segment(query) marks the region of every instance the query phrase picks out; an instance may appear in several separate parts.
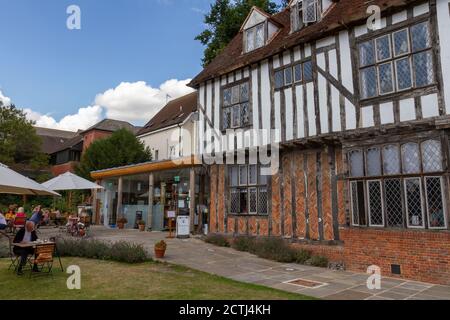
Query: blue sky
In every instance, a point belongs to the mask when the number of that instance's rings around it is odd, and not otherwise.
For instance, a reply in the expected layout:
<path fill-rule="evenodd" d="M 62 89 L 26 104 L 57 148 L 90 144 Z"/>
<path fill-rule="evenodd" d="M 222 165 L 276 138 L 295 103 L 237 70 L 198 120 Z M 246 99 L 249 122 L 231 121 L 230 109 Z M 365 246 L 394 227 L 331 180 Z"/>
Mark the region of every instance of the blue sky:
<path fill-rule="evenodd" d="M 213 0 L 28 0 L 0 0 L 0 94 L 10 98 L 17 106 L 30 109 L 30 113 L 36 113 L 32 118 L 42 125 L 60 127 L 59 120 L 68 115 L 79 115 L 68 120 L 80 122 L 80 126 L 88 126 L 94 119 L 83 122 L 80 117 L 124 116 L 131 122 L 142 123 L 146 117 L 128 116 L 123 109 L 134 108 L 133 103 L 119 103 L 134 92 L 136 111 L 141 110 L 151 94 L 159 94 L 159 100 L 167 93 L 177 95 L 186 93 L 189 89 L 183 88 L 186 82 L 180 82 L 195 76 L 201 69 L 202 45 L 193 38 L 204 29 L 203 18 Z M 67 15 L 66 10 L 73 3 L 81 8 L 81 30 L 68 30 L 66 26 Z M 80 109 L 98 105 L 100 101 L 106 105 L 101 108 L 80 115 Z M 161 84 L 170 79 L 176 79 L 162 89 Z M 98 94 L 105 94 L 99 100 Z M 153 115 L 151 111 L 144 116 Z"/>

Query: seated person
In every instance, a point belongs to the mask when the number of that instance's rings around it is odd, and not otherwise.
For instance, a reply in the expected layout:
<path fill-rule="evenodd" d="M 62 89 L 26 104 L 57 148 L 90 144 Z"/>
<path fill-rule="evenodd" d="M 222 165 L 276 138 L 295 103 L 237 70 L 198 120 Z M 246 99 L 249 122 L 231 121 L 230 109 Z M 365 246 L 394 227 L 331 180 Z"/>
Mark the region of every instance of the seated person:
<path fill-rule="evenodd" d="M 35 224 L 31 221 L 27 221 L 25 227 L 17 232 L 13 242 L 16 243 L 24 243 L 33 242 L 38 239 L 35 229 Z M 15 246 L 13 249 L 13 253 L 20 257 L 20 263 L 18 267 L 17 274 L 20 275 L 24 275 L 22 270 L 25 265 L 27 261 L 28 255 L 34 255 L 34 248 L 23 248 Z M 37 265 L 33 265 L 33 271 L 38 271 Z"/>
<path fill-rule="evenodd" d="M 45 225 L 49 225 L 50 219 L 50 211 L 47 209 L 45 209 L 43 213 L 43 224 Z"/>
<path fill-rule="evenodd" d="M 35 207 L 32 213 L 32 215 L 30 219 L 28 220 L 34 222 L 35 226 L 39 226 L 40 225 L 43 218 L 43 213 L 41 209 L 41 206 L 36 206 L 38 207 Z"/>
<path fill-rule="evenodd" d="M 18 208 L 17 213 L 15 216 L 15 218 L 26 218 L 26 216 L 25 211 L 23 207 L 19 207 L 21 208 Z"/>
<path fill-rule="evenodd" d="M 1 211 L 0 212 L 0 230 L 5 230 L 7 228 L 8 224 L 5 217 Z"/>
<path fill-rule="evenodd" d="M 15 215 L 16 216 L 14 211 L 12 207 L 10 206 L 8 211 L 5 216 L 6 220 L 10 221 L 15 219 Z"/>

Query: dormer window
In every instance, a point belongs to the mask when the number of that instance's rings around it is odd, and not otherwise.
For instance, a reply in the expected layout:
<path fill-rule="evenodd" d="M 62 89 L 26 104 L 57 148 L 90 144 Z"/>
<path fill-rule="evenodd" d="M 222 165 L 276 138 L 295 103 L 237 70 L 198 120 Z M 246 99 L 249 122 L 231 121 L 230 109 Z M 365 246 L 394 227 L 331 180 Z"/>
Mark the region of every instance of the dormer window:
<path fill-rule="evenodd" d="M 291 9 L 291 25 L 292 33 L 301 29 L 306 25 L 314 23 L 320 20 L 321 12 L 319 2 L 318 0 L 299 0 L 292 4 Z"/>
<path fill-rule="evenodd" d="M 249 52 L 259 48 L 263 47 L 266 41 L 265 23 L 261 23 L 244 31 L 245 47 L 245 52 Z"/>

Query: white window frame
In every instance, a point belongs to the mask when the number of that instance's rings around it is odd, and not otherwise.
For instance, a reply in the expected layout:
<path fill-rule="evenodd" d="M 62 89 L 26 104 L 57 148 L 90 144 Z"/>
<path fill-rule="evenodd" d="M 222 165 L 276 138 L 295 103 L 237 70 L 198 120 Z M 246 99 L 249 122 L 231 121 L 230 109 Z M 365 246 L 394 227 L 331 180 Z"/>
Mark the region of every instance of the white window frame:
<path fill-rule="evenodd" d="M 245 48 L 243 52 L 248 53 L 263 47 L 267 44 L 267 33 L 266 22 L 261 22 L 245 30 L 244 31 L 244 44 L 245 44 L 244 48 Z M 262 25 L 263 30 L 263 34 L 264 40 L 263 38 L 263 43 L 261 46 L 257 47 L 257 40 L 256 42 L 257 36 L 257 28 Z M 248 49 L 249 37 L 249 31 L 250 31 L 253 30 L 253 40 L 252 38 L 253 45 L 253 49 Z"/>
<path fill-rule="evenodd" d="M 375 180 L 367 180 L 366 191 L 367 200 L 368 218 L 368 225 L 371 227 L 385 227 L 385 219 L 384 198 L 384 191 L 382 181 L 378 179 L 373 179 Z M 371 206 L 369 184 L 372 182 L 376 182 L 379 184 L 380 188 L 380 192 L 381 200 L 380 198 L 381 203 L 382 217 L 382 224 L 380 225 L 372 224 L 371 221 Z"/>
<path fill-rule="evenodd" d="M 387 62 L 381 63 L 376 66 L 377 79 L 378 85 L 378 92 L 379 96 L 381 96 L 393 93 L 395 92 L 396 85 L 395 82 L 394 65 L 393 67 L 394 62 L 392 61 Z M 390 64 L 391 68 L 392 82 L 392 91 L 386 92 L 381 92 L 381 79 L 379 70 L 381 66 L 386 65 L 386 64 Z M 388 60 L 384 60 L 384 61 L 388 61 L 389 59 Z"/>
<path fill-rule="evenodd" d="M 392 50 L 393 48 L 392 43 L 391 34 L 386 34 L 376 38 L 375 39 L 374 43 L 375 47 L 375 59 L 376 63 L 382 64 L 383 62 L 391 60 L 393 58 L 393 54 Z M 379 40 L 387 37 L 388 39 L 390 52 L 390 56 L 391 57 L 380 60 L 378 58 L 378 46 L 377 48 L 378 40 Z"/>
<path fill-rule="evenodd" d="M 409 53 L 406 55 L 393 60 L 395 71 L 395 85 L 397 92 L 402 92 L 414 88 L 414 81 L 415 81 L 413 72 L 412 61 L 412 55 L 413 54 Z M 399 88 L 398 81 L 398 72 L 397 63 L 399 60 L 403 60 L 405 59 L 409 60 L 410 72 L 411 80 L 411 84 L 409 87 L 402 89 Z"/>
<path fill-rule="evenodd" d="M 303 0 L 302 3 L 303 12 L 303 16 L 302 19 L 304 24 L 308 24 L 317 22 L 318 20 L 318 0 Z M 313 5 L 314 5 L 314 20 L 308 20 L 307 17 L 308 8 Z"/>
<path fill-rule="evenodd" d="M 293 69 L 292 67 L 288 67 L 283 70 L 284 74 L 284 86 L 288 86 L 293 84 L 294 82 L 294 78 Z M 290 69 L 291 71 L 291 82 L 289 83 L 288 84 L 287 79 L 286 72 Z"/>
<path fill-rule="evenodd" d="M 444 189 L 445 185 L 443 176 L 425 176 L 424 178 L 425 190 L 425 201 L 428 226 L 429 229 L 434 230 L 443 230 L 447 229 L 447 212 L 446 199 Z M 428 196 L 427 189 L 428 179 L 431 178 L 440 178 L 441 190 L 443 207 L 444 225 L 443 227 L 431 227 L 430 222 L 430 216 L 428 204 Z"/>
<path fill-rule="evenodd" d="M 424 209 L 425 211 L 424 204 L 424 199 L 423 192 L 422 179 L 419 177 L 413 177 L 409 178 L 404 178 L 403 185 L 404 189 L 405 199 L 406 209 L 405 207 L 406 214 L 406 218 L 407 228 L 412 229 L 425 229 L 425 214 Z M 408 195 L 407 191 L 406 182 L 410 180 L 419 180 L 420 193 L 421 201 L 422 221 L 422 226 L 411 226 L 409 222 L 409 206 Z"/>
<path fill-rule="evenodd" d="M 303 81 L 303 64 L 301 63 L 297 63 L 295 64 L 294 64 L 292 68 L 293 70 L 293 83 L 302 83 Z M 300 75 L 301 75 L 300 80 L 296 80 L 295 74 L 296 75 L 295 69 L 297 66 L 299 67 L 301 72 Z"/>
<path fill-rule="evenodd" d="M 249 164 L 247 169 L 248 177 L 248 186 L 257 186 L 258 184 L 258 177 L 259 173 L 258 170 L 258 166 L 255 164 Z M 250 167 L 251 167 L 254 166 L 256 167 L 256 179 L 255 183 L 251 183 L 250 178 Z"/>
<path fill-rule="evenodd" d="M 408 27 L 396 31 L 392 33 L 392 46 L 393 52 L 392 52 L 394 60 L 396 58 L 399 58 L 411 54 L 411 50 L 410 35 L 409 27 Z M 406 53 L 402 53 L 398 55 L 396 55 L 395 48 L 395 34 L 399 33 L 406 30 L 407 34 L 408 51 Z"/>

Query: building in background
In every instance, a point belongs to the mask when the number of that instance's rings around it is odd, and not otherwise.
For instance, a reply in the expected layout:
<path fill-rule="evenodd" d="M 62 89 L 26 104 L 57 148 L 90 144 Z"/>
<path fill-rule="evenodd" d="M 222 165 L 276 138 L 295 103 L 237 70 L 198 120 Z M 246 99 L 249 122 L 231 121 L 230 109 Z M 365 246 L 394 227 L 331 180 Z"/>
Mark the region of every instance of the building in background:
<path fill-rule="evenodd" d="M 109 119 L 105 119 L 85 130 L 77 132 L 73 137 L 66 139 L 61 143 L 57 143 L 54 148 L 50 150 L 50 159 L 51 171 L 54 176 L 57 176 L 66 172 L 73 172 L 76 165 L 80 162 L 83 152 L 96 140 L 108 137 L 114 132 L 124 128 L 135 134 L 142 128 L 136 127 L 127 122 L 123 121 Z"/>
<path fill-rule="evenodd" d="M 316 0 L 293 0 L 285 10 L 272 16 L 254 7 L 238 34 L 214 61 L 192 80 L 191 86 L 198 90 L 199 128 L 199 146 L 201 154 L 230 154 L 237 158 L 238 153 L 247 152 L 246 164 L 217 164 L 210 167 L 211 184 L 210 228 L 212 232 L 236 236 L 243 235 L 280 237 L 345 265 L 348 269 L 366 272 L 370 265 L 379 265 L 383 276 L 403 277 L 450 285 L 449 178 L 450 79 L 450 43 L 447 39 L 450 28 L 449 0 L 412 1 Z M 261 174 L 263 167 L 250 161 L 250 151 L 266 145 L 279 146 L 279 162 L 273 175 Z M 382 15 L 378 26 L 368 29 L 368 5 L 378 5 Z"/>
<path fill-rule="evenodd" d="M 119 218 L 127 218 L 126 228 L 137 228 L 138 220 L 144 220 L 148 229 L 158 231 L 168 229 L 171 215 L 189 217 L 191 231 L 201 229 L 203 218 L 197 204 L 206 204 L 208 196 L 208 182 L 204 168 L 197 159 L 197 117 L 197 92 L 172 100 L 143 127 L 137 134 L 140 140 L 151 149 L 153 157 L 151 162 L 93 172 L 91 176 L 106 189 L 97 193 L 97 221 L 107 226 L 114 226 Z"/>

